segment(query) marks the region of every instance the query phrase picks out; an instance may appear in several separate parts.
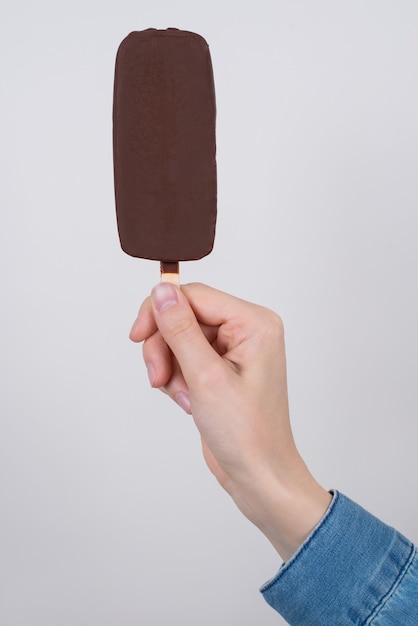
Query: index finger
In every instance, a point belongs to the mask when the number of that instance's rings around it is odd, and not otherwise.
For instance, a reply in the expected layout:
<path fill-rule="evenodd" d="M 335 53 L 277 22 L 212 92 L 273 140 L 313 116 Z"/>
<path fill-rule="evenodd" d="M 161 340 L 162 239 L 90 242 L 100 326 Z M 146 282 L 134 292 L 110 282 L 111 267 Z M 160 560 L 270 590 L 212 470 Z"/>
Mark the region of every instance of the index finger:
<path fill-rule="evenodd" d="M 136 319 L 134 322 L 130 332 L 129 337 L 133 342 L 141 342 L 145 340 L 156 332 L 157 328 L 153 314 L 150 295 L 148 296 L 141 305 Z"/>

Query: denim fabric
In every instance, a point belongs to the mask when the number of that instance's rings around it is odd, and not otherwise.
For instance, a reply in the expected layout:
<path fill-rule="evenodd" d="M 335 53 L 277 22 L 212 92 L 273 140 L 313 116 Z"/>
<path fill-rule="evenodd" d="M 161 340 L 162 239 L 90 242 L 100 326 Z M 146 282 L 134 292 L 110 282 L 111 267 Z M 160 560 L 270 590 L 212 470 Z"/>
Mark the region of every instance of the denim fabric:
<path fill-rule="evenodd" d="M 373 626 L 404 626 L 418 625 L 418 552 L 415 550 L 411 558 L 411 563 L 405 567 L 404 576 L 400 575 L 398 584 L 395 584 L 391 594 L 385 599 L 377 609 L 374 616 L 371 617 L 367 624 Z"/>
<path fill-rule="evenodd" d="M 261 588 L 264 598 L 292 626 L 396 626 L 418 626 L 418 560 L 417 551 L 410 541 L 394 529 L 385 524 L 343 495 L 335 491 L 331 505 L 321 521 L 291 559 L 283 565 L 276 576 Z"/>

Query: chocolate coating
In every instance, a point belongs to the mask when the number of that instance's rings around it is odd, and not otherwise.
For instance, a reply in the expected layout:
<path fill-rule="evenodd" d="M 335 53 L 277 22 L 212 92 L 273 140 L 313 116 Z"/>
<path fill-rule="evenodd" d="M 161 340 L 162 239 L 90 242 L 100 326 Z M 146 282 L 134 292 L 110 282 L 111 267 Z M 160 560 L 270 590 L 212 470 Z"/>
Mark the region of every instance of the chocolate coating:
<path fill-rule="evenodd" d="M 118 229 L 122 249 L 131 256 L 170 262 L 202 258 L 212 250 L 215 235 L 217 194 L 215 129 L 216 107 L 212 66 L 208 45 L 202 37 L 190 32 L 173 29 L 161 30 L 150 29 L 131 33 L 121 42 L 116 58 L 113 116 L 114 177 Z"/>

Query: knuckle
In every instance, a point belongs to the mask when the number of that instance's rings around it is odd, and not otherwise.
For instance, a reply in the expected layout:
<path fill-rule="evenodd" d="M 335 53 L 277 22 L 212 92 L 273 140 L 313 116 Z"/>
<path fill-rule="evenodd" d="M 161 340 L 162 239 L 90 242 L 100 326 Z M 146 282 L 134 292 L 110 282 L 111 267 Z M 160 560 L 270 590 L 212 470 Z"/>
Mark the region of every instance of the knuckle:
<path fill-rule="evenodd" d="M 280 316 L 274 312 L 267 309 L 266 308 L 263 315 L 264 319 L 261 321 L 263 322 L 260 326 L 261 330 L 262 338 L 265 342 L 275 344 L 279 343 L 281 345 L 284 341 L 284 325 L 282 320 Z"/>
<path fill-rule="evenodd" d="M 183 315 L 179 316 L 175 315 L 171 316 L 167 315 L 164 321 L 164 327 L 160 329 L 168 342 L 178 343 L 179 341 L 183 341 L 187 337 L 187 342 L 193 341 L 193 337 L 195 337 L 197 329 L 195 320 L 190 316 Z"/>
<path fill-rule="evenodd" d="M 166 330 L 169 334 L 170 338 L 173 340 L 186 336 L 194 335 L 196 331 L 196 325 L 194 322 L 194 320 L 189 317 L 174 317 L 167 320 Z"/>

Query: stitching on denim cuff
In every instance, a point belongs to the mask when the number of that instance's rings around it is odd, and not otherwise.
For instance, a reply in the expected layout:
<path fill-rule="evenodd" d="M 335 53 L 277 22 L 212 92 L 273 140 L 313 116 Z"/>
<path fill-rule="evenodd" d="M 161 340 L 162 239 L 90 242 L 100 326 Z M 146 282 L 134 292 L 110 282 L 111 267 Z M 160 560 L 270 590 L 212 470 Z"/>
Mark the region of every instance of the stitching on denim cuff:
<path fill-rule="evenodd" d="M 417 551 L 414 545 L 412 545 L 410 553 L 402 569 L 397 577 L 394 582 L 391 588 L 380 601 L 371 614 L 365 623 L 366 626 L 373 624 L 374 619 L 375 619 L 386 604 L 394 594 L 398 588 L 403 579 L 407 573 L 416 555 Z"/>

